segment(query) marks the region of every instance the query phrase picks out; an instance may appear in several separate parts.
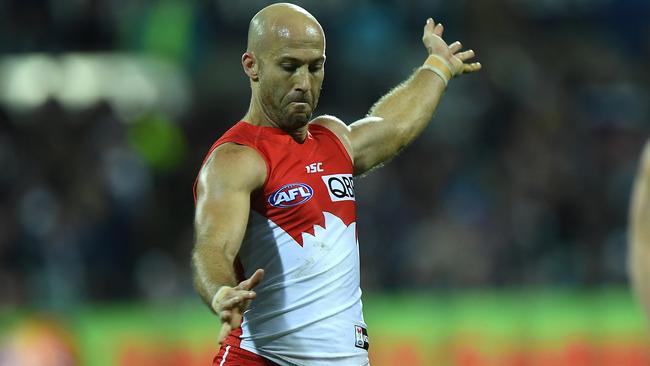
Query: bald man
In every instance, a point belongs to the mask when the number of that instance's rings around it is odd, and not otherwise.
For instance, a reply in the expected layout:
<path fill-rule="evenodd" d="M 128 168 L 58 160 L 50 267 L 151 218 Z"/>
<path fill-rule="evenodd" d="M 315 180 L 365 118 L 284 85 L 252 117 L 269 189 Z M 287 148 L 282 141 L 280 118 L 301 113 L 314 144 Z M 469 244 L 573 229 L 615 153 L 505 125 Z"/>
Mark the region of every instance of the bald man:
<path fill-rule="evenodd" d="M 422 40 L 429 54 L 422 65 L 404 82 L 378 101 L 366 117 L 348 125 L 333 116 L 311 117 L 318 101 L 324 74 L 325 36 L 319 22 L 303 8 L 289 4 L 274 4 L 261 10 L 250 21 L 248 47 L 241 60 L 244 72 L 249 78 L 252 95 L 246 115 L 213 144 L 204 161 L 195 185 L 195 246 L 192 259 L 196 290 L 221 321 L 220 349 L 214 361 L 217 366 L 236 365 L 368 365 L 369 337 L 362 313 L 356 221 L 354 178 L 387 161 L 416 138 L 428 124 L 448 83 L 454 76 L 479 70 L 481 64 L 465 62 L 475 55 L 471 50 L 462 53 L 459 41 L 449 45 L 442 39 L 443 26 L 429 18 L 425 23 Z"/>
<path fill-rule="evenodd" d="M 628 265 L 633 285 L 640 300 L 650 320 L 650 141 L 648 141 L 641 157 L 641 161 L 634 186 L 631 203 L 629 240 L 630 240 Z"/>

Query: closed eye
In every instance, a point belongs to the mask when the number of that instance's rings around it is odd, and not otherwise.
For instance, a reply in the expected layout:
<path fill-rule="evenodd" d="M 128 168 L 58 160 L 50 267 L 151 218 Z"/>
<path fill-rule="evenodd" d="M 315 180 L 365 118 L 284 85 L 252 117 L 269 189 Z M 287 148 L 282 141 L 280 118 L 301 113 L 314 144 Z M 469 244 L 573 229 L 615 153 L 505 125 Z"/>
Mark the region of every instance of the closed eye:
<path fill-rule="evenodd" d="M 319 64 L 310 65 L 309 70 L 311 72 L 316 72 L 322 69 L 323 65 L 319 63 Z"/>
<path fill-rule="evenodd" d="M 281 65 L 282 69 L 288 72 L 290 72 L 292 73 L 296 71 L 297 67 L 298 66 L 292 63 L 284 63 L 282 64 Z"/>

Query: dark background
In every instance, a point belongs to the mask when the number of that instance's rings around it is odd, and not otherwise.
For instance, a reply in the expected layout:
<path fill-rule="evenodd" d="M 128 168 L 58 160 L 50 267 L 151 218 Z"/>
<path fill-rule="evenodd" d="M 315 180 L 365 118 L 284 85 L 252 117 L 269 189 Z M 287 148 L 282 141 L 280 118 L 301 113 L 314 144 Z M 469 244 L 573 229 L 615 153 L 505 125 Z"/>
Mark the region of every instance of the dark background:
<path fill-rule="evenodd" d="M 298 1 L 323 24 L 327 39 L 326 77 L 317 114 L 334 114 L 348 123 L 363 117 L 375 101 L 408 76 L 427 56 L 421 41 L 422 26 L 429 15 L 445 25 L 448 44 L 457 39 L 475 50 L 483 71 L 452 80 L 433 121 L 418 140 L 386 166 L 356 181 L 363 290 L 378 291 L 545 286 L 581 286 L 620 285 L 626 282 L 626 230 L 629 193 L 642 144 L 650 134 L 649 112 L 650 4 L 640 0 L 516 0 L 464 1 Z M 111 1 L 107 0 L 0 1 L 0 305 L 61 308 L 88 301 L 193 297 L 189 259 L 193 241 L 193 181 L 210 144 L 247 112 L 250 91 L 240 65 L 249 19 L 268 1 Z"/>

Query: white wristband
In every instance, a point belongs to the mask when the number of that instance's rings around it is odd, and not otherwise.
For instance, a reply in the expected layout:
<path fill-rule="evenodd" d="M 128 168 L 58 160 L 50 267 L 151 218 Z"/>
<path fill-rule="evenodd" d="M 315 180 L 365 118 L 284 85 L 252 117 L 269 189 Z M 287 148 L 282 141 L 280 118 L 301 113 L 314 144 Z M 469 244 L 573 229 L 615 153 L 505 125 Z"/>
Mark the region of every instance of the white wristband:
<path fill-rule="evenodd" d="M 420 67 L 423 69 L 429 70 L 433 72 L 441 78 L 444 81 L 445 87 L 453 76 L 450 65 L 448 61 L 442 57 L 437 55 L 430 55 L 425 61 L 425 63 Z"/>
<path fill-rule="evenodd" d="M 433 72 L 438 76 L 441 78 L 444 83 L 445 87 L 448 85 L 448 81 L 445 76 L 444 72 L 440 70 L 439 69 L 427 64 L 420 66 L 421 69 L 429 70 Z"/>

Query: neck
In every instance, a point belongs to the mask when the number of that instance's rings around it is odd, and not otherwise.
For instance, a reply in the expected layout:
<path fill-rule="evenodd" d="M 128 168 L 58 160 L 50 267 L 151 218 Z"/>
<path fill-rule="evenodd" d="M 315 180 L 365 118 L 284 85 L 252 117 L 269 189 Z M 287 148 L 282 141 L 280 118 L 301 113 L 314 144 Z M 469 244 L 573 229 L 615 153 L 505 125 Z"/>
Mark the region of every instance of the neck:
<path fill-rule="evenodd" d="M 305 141 L 307 135 L 308 125 L 306 125 L 296 129 L 288 129 L 281 126 L 281 124 L 270 116 L 256 99 L 257 98 L 252 98 L 247 112 L 242 120 L 256 126 L 272 127 L 281 129 L 291 136 L 296 142 L 301 143 Z"/>

